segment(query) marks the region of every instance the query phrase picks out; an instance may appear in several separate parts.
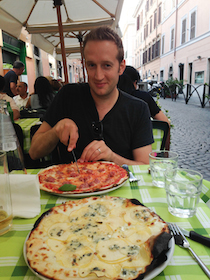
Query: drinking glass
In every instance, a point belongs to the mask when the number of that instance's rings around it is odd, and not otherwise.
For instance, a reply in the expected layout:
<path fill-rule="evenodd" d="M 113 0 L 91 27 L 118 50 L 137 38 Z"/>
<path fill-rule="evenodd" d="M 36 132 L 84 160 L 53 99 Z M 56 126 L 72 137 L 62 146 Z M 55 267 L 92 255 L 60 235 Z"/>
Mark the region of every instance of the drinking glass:
<path fill-rule="evenodd" d="M 203 176 L 199 172 L 192 170 L 177 168 L 172 170 L 167 170 L 165 173 L 165 187 L 168 206 L 168 211 L 173 215 L 182 218 L 187 218 L 191 217 L 195 215 L 200 196 L 202 189 L 202 184 Z"/>
<path fill-rule="evenodd" d="M 7 159 L 6 153 L 4 151 L 0 151 L 0 235 L 2 235 L 10 230 L 12 223 L 13 216 L 12 215 L 12 208 L 11 197 L 10 188 L 9 177 Z"/>
<path fill-rule="evenodd" d="M 178 154 L 175 152 L 163 150 L 159 150 L 161 151 L 154 151 L 149 154 L 149 160 L 151 173 L 152 177 L 152 181 L 155 186 L 162 188 L 164 188 L 165 183 L 165 179 L 164 174 L 166 170 L 176 168 L 178 163 Z"/>

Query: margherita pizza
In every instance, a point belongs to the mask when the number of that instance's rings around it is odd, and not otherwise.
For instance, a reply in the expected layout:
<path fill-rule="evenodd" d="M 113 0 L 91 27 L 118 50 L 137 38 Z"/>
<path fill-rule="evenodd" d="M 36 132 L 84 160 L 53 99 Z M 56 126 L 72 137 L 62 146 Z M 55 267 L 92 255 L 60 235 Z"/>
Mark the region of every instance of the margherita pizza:
<path fill-rule="evenodd" d="M 98 279 L 102 280 L 109 279 L 113 280 L 122 279 L 126 280 L 139 279 L 147 272 L 159 264 L 156 260 L 163 262 L 164 254 L 168 249 L 168 243 L 171 236 L 167 224 L 156 214 L 146 207 L 140 204 L 137 200 L 133 200 L 117 197 L 103 196 L 105 197 L 91 197 L 73 201 L 69 201 L 64 204 L 54 207 L 42 215 L 35 224 L 26 243 L 26 254 L 28 263 L 30 267 L 41 275 L 51 279 L 59 280 L 80 279 L 84 278 L 89 280 Z"/>
<path fill-rule="evenodd" d="M 128 179 L 128 172 L 118 165 L 110 162 L 103 162 L 99 161 L 97 162 L 90 162 L 78 163 L 79 173 L 78 171 L 76 163 L 55 165 L 47 168 L 39 172 L 38 176 L 39 180 L 40 188 L 46 191 L 56 193 L 74 194 L 87 193 L 99 191 L 109 189 L 121 184 Z M 58 189 L 67 184 L 67 190 L 66 190 Z M 75 186 L 75 189 L 71 190 L 68 190 L 69 185 Z"/>

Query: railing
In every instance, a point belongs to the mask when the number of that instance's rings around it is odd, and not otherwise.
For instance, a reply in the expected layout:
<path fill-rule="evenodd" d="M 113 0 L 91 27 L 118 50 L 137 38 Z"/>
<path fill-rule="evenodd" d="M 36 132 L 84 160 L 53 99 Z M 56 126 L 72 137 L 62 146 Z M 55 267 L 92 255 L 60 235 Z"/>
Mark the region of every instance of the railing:
<path fill-rule="evenodd" d="M 190 84 L 181 85 L 177 84 L 176 86 L 173 86 L 173 88 L 169 87 L 165 89 L 168 90 L 168 91 L 172 100 L 176 101 L 176 99 L 179 94 L 183 94 L 185 101 L 185 102 L 187 105 L 189 101 L 194 92 L 197 93 L 202 109 L 203 108 L 205 107 L 208 102 L 209 104 L 210 98 L 210 86 L 207 84 L 201 84 L 196 87 L 194 85 Z M 199 92 L 198 89 L 203 87 L 204 88 L 200 90 L 203 92 Z M 186 88 L 186 91 L 183 91 L 184 88 Z"/>

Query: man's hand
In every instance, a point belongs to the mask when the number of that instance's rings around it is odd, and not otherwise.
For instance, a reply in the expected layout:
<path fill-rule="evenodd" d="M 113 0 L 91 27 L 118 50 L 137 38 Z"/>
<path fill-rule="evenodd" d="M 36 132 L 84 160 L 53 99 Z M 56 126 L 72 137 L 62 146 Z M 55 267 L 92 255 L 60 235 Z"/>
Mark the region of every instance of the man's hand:
<path fill-rule="evenodd" d="M 95 140 L 86 146 L 86 147 L 83 151 L 83 152 L 79 161 L 83 162 L 86 161 L 96 161 L 100 160 L 113 161 L 113 151 L 107 146 L 103 140 L 99 141 Z"/>
<path fill-rule="evenodd" d="M 71 120 L 66 118 L 67 119 L 63 119 L 56 124 L 53 128 L 57 136 L 60 140 L 60 142 L 67 146 L 68 146 L 68 151 L 71 152 L 76 146 L 77 141 L 79 137 L 78 130 L 78 128 L 74 121 Z"/>

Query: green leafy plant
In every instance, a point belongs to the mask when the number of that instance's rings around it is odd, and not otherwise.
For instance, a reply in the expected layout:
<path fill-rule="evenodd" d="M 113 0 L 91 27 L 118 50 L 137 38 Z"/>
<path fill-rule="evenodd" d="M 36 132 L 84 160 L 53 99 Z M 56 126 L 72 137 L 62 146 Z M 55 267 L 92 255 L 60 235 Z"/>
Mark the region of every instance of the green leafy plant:
<path fill-rule="evenodd" d="M 171 128 L 175 126 L 171 123 L 171 119 L 169 115 L 169 111 L 167 109 L 163 109 L 159 101 L 160 97 L 159 93 L 157 93 L 156 99 L 156 103 L 158 106 L 167 117 L 170 121 L 170 126 Z"/>

